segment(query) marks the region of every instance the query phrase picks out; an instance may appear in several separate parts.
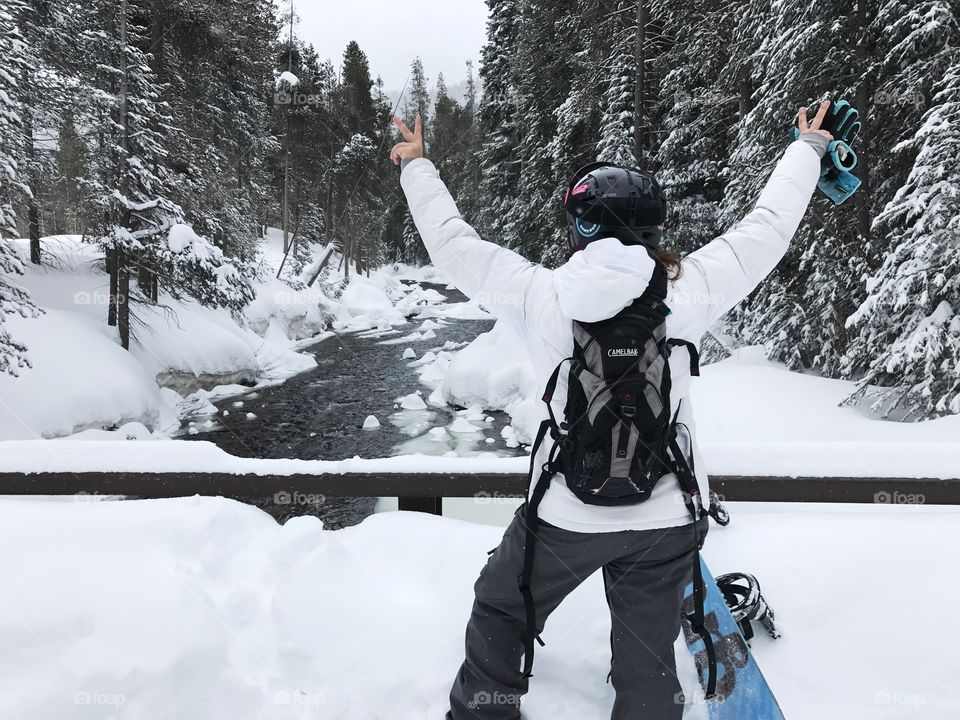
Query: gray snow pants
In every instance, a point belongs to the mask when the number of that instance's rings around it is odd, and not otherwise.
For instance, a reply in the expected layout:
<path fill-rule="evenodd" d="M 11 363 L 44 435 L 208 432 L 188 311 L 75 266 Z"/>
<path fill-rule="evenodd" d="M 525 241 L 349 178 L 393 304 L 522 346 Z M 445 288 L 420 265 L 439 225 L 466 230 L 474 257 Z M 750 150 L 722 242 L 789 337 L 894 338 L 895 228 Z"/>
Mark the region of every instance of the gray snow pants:
<path fill-rule="evenodd" d="M 612 623 L 612 682 L 616 695 L 611 720 L 681 720 L 683 709 L 673 647 L 680 630 L 683 591 L 692 576 L 695 542 L 693 525 L 653 530 L 582 534 L 561 529 L 540 521 L 537 531 L 538 542 L 530 586 L 535 599 L 539 634 L 550 614 L 570 592 L 595 571 L 602 568 Z M 466 658 L 457 675 L 450 696 L 452 720 L 519 720 L 520 698 L 528 691 L 528 681 L 521 676 L 526 625 L 524 606 L 519 587 L 526 533 L 522 509 L 514 518 L 475 584 L 475 601 L 466 632 Z M 701 521 L 700 537 L 707 535 L 706 519 Z"/>

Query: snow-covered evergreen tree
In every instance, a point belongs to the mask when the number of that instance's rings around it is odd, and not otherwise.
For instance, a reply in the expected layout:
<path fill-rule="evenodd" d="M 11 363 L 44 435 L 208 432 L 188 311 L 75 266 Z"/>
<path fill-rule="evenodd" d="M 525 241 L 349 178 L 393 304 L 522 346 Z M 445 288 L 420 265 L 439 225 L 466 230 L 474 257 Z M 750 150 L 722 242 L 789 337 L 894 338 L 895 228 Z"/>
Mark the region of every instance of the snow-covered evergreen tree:
<path fill-rule="evenodd" d="M 650 4 L 645 0 L 618 0 L 599 22 L 603 30 L 601 36 L 606 46 L 606 58 L 600 69 L 602 88 L 601 101 L 602 115 L 597 146 L 597 160 L 632 166 L 645 165 L 655 149 L 649 131 L 653 123 L 651 115 L 656 109 L 657 88 L 651 74 L 659 40 L 658 26 L 651 21 Z"/>
<path fill-rule="evenodd" d="M 413 129 L 416 117 L 420 116 L 422 123 L 425 152 L 430 153 L 432 149 L 432 133 L 430 125 L 431 115 L 428 82 L 422 62 L 419 57 L 414 59 L 407 87 L 403 116 L 408 127 Z M 408 262 L 419 263 L 426 262 L 428 258 L 421 239 L 408 209 L 404 215 L 402 230 L 403 258 Z"/>
<path fill-rule="evenodd" d="M 23 71 L 27 68 L 26 46 L 20 30 L 20 21 L 27 8 L 20 0 L 12 0 L 0 8 L 0 232 L 9 237 L 17 237 L 16 202 L 26 189 L 22 173 L 23 150 L 22 139 L 23 116 L 21 80 Z"/>
<path fill-rule="evenodd" d="M 104 249 L 111 278 L 108 323 L 117 325 L 121 344 L 127 349 L 130 341 L 130 302 L 136 300 L 131 291 L 130 276 L 138 266 L 144 266 L 173 294 L 184 290 L 204 302 L 240 307 L 250 292 L 245 280 L 223 263 L 222 256 L 208 251 L 202 242 L 173 243 L 168 236 L 172 228 L 185 224 L 182 208 L 172 200 L 173 173 L 170 168 L 170 148 L 183 141 L 182 130 L 175 123 L 169 106 L 160 98 L 160 89 L 147 54 L 141 49 L 146 43 L 146 28 L 137 21 L 150 15 L 136 0 L 123 0 L 118 4 L 101 0 L 88 6 L 94 23 L 82 39 L 83 50 L 87 53 L 86 80 L 96 90 L 97 132 L 100 142 L 95 155 L 89 194 L 96 238 Z M 142 299 L 155 300 L 158 295 L 156 287 L 148 289 Z M 218 280 L 207 288 L 202 281 L 211 272 Z"/>
<path fill-rule="evenodd" d="M 375 241 L 380 237 L 385 216 L 382 203 L 376 195 L 376 187 L 363 182 L 364 170 L 377 161 L 375 157 L 377 149 L 369 136 L 355 133 L 337 155 L 333 170 L 334 185 L 335 241 L 344 258 L 344 272 L 349 275 L 351 263 L 356 263 L 358 267 L 374 267 L 384 259 Z"/>
<path fill-rule="evenodd" d="M 907 180 L 875 220 L 877 234 L 892 240 L 882 265 L 867 281 L 867 297 L 848 321 L 859 332 L 847 355 L 852 372 L 864 372 L 858 396 L 873 396 L 872 384 L 887 388 L 874 398 L 874 410 L 917 418 L 960 411 L 960 56 L 953 45 L 944 49 L 952 57 L 944 78 L 933 87 L 932 105 L 915 134 L 896 149 L 915 156 Z"/>
<path fill-rule="evenodd" d="M 25 187 L 20 173 L 21 147 L 20 143 L 22 122 L 19 86 L 20 70 L 25 67 L 25 47 L 18 26 L 17 12 L 23 12 L 23 6 L 16 0 L 12 0 L 0 8 L 0 373 L 17 374 L 19 369 L 29 365 L 25 346 L 10 335 L 5 322 L 6 317 L 14 314 L 26 317 L 36 315 L 36 310 L 23 289 L 17 284 L 16 276 L 22 274 L 23 266 L 19 255 L 7 239 L 18 235 L 15 209 L 15 203 Z"/>
<path fill-rule="evenodd" d="M 659 94 L 662 117 L 662 141 L 658 150 L 657 177 L 668 199 L 667 245 L 682 252 L 691 252 L 720 234 L 718 217 L 725 184 L 729 128 L 735 126 L 740 108 L 740 98 L 724 71 L 731 59 L 730 48 L 736 30 L 735 17 L 727 3 L 710 0 L 696 3 L 657 3 L 655 11 L 665 24 L 664 31 L 670 39 L 670 47 L 655 60 L 663 79 Z"/>
<path fill-rule="evenodd" d="M 517 191 L 520 167 L 517 156 L 518 149 L 516 107 L 516 57 L 520 31 L 520 3 L 516 0 L 487 0 L 489 11 L 487 29 L 487 40 L 482 50 L 482 59 L 479 73 L 482 84 L 482 95 L 478 108 L 478 128 L 480 136 L 479 163 L 481 175 L 477 194 L 481 199 L 476 220 L 481 234 L 488 239 L 503 244 L 516 246 L 516 239 L 503 223 Z"/>

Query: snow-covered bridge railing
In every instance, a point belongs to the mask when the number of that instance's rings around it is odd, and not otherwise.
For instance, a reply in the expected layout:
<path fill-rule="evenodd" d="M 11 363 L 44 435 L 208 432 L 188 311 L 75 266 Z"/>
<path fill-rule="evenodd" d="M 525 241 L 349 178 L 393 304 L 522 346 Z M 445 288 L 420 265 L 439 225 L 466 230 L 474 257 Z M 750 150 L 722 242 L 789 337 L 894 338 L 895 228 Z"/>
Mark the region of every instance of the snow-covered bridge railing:
<path fill-rule="evenodd" d="M 401 508 L 439 512 L 443 497 L 482 498 L 523 496 L 528 458 L 459 458 L 408 456 L 379 459 L 354 458 L 340 461 L 242 458 L 231 456 L 210 443 L 165 441 L 37 441 L 0 442 L 0 495 L 52 495 L 97 494 L 158 498 L 202 495 L 240 497 L 270 497 L 281 493 L 347 497 L 399 497 Z M 838 443 L 812 447 L 805 443 L 704 447 L 707 465 L 715 470 L 710 485 L 728 501 L 879 503 L 884 504 L 960 504 L 960 443 L 914 443 L 908 449 L 897 443 Z"/>
<path fill-rule="evenodd" d="M 138 472 L 60 472 L 18 473 L 0 472 L 0 495 L 122 495 L 146 498 L 164 498 L 196 495 L 245 497 L 310 496 L 339 497 L 398 497 L 401 509 L 441 513 L 443 498 L 474 498 L 483 499 L 522 496 L 527 477 L 514 473 L 457 473 L 351 472 L 347 473 L 274 475 L 177 472 L 144 473 Z M 713 476 L 710 485 L 726 501 L 864 503 L 897 504 L 960 504 L 960 480 L 901 478 L 771 477 Z"/>

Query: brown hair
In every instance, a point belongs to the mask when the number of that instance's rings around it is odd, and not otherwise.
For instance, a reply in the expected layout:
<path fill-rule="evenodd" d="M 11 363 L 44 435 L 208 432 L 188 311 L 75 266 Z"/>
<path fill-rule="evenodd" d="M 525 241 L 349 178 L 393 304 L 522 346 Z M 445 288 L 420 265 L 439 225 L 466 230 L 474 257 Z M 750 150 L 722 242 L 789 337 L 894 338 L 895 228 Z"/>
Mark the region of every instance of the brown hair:
<path fill-rule="evenodd" d="M 657 259 L 664 267 L 667 271 L 670 280 L 678 280 L 682 274 L 682 266 L 681 257 L 679 253 L 673 250 L 661 250 L 656 255 Z"/>

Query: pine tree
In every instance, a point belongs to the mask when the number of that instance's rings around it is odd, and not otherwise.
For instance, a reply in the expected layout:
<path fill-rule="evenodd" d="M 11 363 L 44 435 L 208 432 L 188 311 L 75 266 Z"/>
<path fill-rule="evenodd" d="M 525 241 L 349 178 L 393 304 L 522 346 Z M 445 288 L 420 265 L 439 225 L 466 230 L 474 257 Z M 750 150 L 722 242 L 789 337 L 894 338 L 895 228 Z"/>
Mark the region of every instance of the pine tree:
<path fill-rule="evenodd" d="M 146 265 L 171 294 L 188 293 L 204 303 L 241 307 L 252 295 L 248 284 L 206 240 L 177 241 L 170 232 L 184 225 L 184 212 L 171 198 L 170 147 L 182 142 L 182 131 L 174 122 L 169 106 L 161 100 L 156 78 L 143 47 L 148 43 L 143 19 L 151 16 L 136 0 L 121 0 L 118 6 L 102 0 L 89 6 L 92 27 L 81 40 L 89 61 L 85 69 L 87 82 L 97 90 L 97 129 L 100 142 L 93 165 L 90 198 L 95 233 L 105 252 L 110 279 L 110 304 L 107 323 L 117 326 L 122 347 L 130 348 L 130 305 L 134 299 L 129 278 L 138 265 Z M 151 289 L 142 300 L 156 300 L 156 291 Z"/>
<path fill-rule="evenodd" d="M 425 151 L 429 157 L 432 150 L 432 133 L 430 125 L 431 116 L 430 109 L 430 94 L 422 61 L 418 57 L 413 60 L 407 88 L 404 109 L 404 118 L 408 127 L 412 129 L 417 115 L 421 118 Z M 428 258 L 421 239 L 408 209 L 404 216 L 402 233 L 403 257 L 405 261 L 418 264 L 426 262 Z"/>
<path fill-rule="evenodd" d="M 597 160 L 625 165 L 648 167 L 658 144 L 652 131 L 655 121 L 653 114 L 656 109 L 657 83 L 654 73 L 656 56 L 663 50 L 660 23 L 653 19 L 650 4 L 647 0 L 620 0 L 611 7 L 602 20 L 604 40 L 607 46 L 606 60 L 600 68 L 602 88 L 601 105 L 602 115 L 599 140 L 597 146 Z"/>
<path fill-rule="evenodd" d="M 352 262 L 360 268 L 376 266 L 384 258 L 374 240 L 380 238 L 385 216 L 382 205 L 372 186 L 362 179 L 372 163 L 376 162 L 375 154 L 377 150 L 370 138 L 362 134 L 355 134 L 338 154 L 332 171 L 334 179 L 333 211 L 336 218 L 336 243 L 343 256 L 345 275 L 349 275 Z"/>
<path fill-rule="evenodd" d="M 481 172 L 478 194 L 483 200 L 476 219 L 482 235 L 499 243 L 516 246 L 517 240 L 503 224 L 518 190 L 520 170 L 518 158 L 518 130 L 516 117 L 517 57 L 521 20 L 518 0 L 487 0 L 489 15 L 487 27 L 487 41 L 482 50 L 482 59 L 479 73 L 482 84 L 482 95 L 477 113 L 480 144 L 478 160 Z"/>
<path fill-rule="evenodd" d="M 0 373 L 18 374 L 19 369 L 30 366 L 26 347 L 11 336 L 4 319 L 15 314 L 25 317 L 35 316 L 37 311 L 24 290 L 16 283 L 15 276 L 23 273 L 23 265 L 18 254 L 5 238 L 18 236 L 14 205 L 17 195 L 23 191 L 24 185 L 20 172 L 21 149 L 19 143 L 21 127 L 21 110 L 19 80 L 21 70 L 25 65 L 25 47 L 18 26 L 16 12 L 24 10 L 17 1 L 12 0 L 0 9 Z"/>
<path fill-rule="evenodd" d="M 348 45 L 344 53 L 341 72 L 341 87 L 346 110 L 347 126 L 351 134 L 363 134 L 371 138 L 375 133 L 378 125 L 378 119 L 374 104 L 372 91 L 374 84 L 370 73 L 368 57 L 353 40 Z"/>
<path fill-rule="evenodd" d="M 19 0 L 13 0 L 0 8 L 0 232 L 11 237 L 18 237 L 16 212 L 15 208 L 18 196 L 24 191 L 21 168 L 24 149 L 20 140 L 23 123 L 22 114 L 21 84 L 22 72 L 26 69 L 25 44 L 19 29 L 19 19 L 25 8 Z"/>
<path fill-rule="evenodd" d="M 567 98 L 575 70 L 574 58 L 578 39 L 566 32 L 576 8 L 559 1 L 523 5 L 523 28 L 517 53 L 518 63 L 516 120 L 522 129 L 516 154 L 520 164 L 520 174 L 516 196 L 506 207 L 500 222 L 503 230 L 504 244 L 513 247 L 532 260 L 556 263 L 562 259 L 565 247 L 562 228 L 561 189 L 567 179 L 568 170 L 560 176 L 555 168 L 550 144 L 556 133 L 558 124 L 556 110 Z"/>
<path fill-rule="evenodd" d="M 661 78 L 659 104 L 661 109 L 662 141 L 658 149 L 656 176 L 668 199 L 667 244 L 676 250 L 687 252 L 697 249 L 721 233 L 718 217 L 724 192 L 729 128 L 735 126 L 743 109 L 738 92 L 724 72 L 731 59 L 730 49 L 737 28 L 728 4 L 714 0 L 702 2 L 659 3 L 651 10 L 664 20 L 664 33 L 669 37 L 668 48 L 655 59 Z"/>
<path fill-rule="evenodd" d="M 866 281 L 867 296 L 847 322 L 857 333 L 846 354 L 846 373 L 863 379 L 854 399 L 872 397 L 874 411 L 916 417 L 960 412 L 960 200 L 960 60 L 957 16 L 946 2 L 928 2 L 908 8 L 891 1 L 877 17 L 890 49 L 884 65 L 894 71 L 881 86 L 879 99 L 909 105 L 931 103 L 917 130 L 897 145 L 890 161 L 891 166 L 910 158 L 909 175 L 874 221 L 874 231 L 885 249 L 882 265 Z M 874 396 L 873 384 L 886 388 Z"/>

